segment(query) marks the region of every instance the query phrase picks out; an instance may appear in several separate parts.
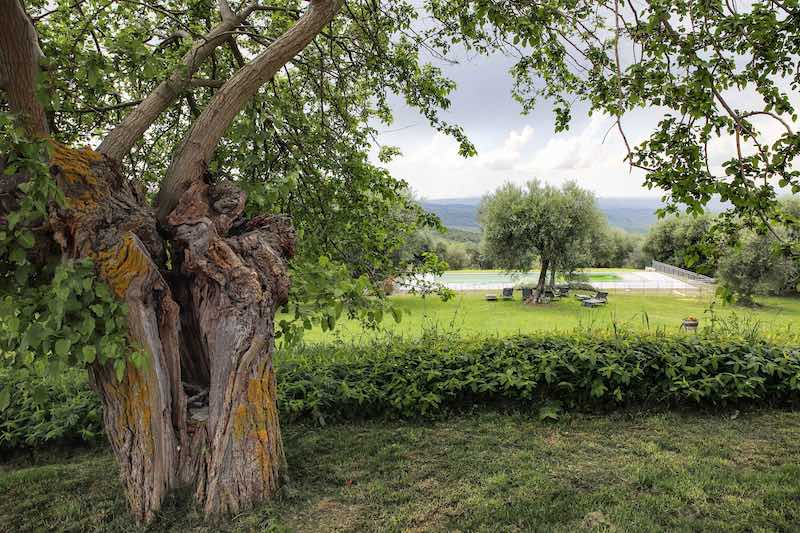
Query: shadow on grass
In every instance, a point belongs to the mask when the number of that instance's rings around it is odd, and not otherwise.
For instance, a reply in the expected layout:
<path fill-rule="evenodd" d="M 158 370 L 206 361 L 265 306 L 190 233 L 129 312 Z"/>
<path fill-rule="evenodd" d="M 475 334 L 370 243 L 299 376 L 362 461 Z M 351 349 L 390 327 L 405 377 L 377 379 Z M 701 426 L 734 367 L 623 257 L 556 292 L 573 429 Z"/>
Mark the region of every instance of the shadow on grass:
<path fill-rule="evenodd" d="M 606 415 L 568 415 L 556 423 L 543 423 L 524 413 L 485 410 L 432 423 L 377 420 L 337 424 L 322 428 L 289 423 L 284 430 L 291 479 L 272 502 L 214 524 L 206 524 L 193 505 L 190 493 L 180 494 L 167 501 L 151 531 L 233 531 L 518 530 L 573 531 L 577 529 L 620 530 L 713 530 L 792 529 L 800 520 L 800 413 L 766 410 L 748 414 L 648 413 L 625 412 Z M 90 450 L 77 453 L 58 452 L 44 464 L 21 464 L 0 471 L 0 531 L 132 531 L 113 461 L 106 451 Z"/>

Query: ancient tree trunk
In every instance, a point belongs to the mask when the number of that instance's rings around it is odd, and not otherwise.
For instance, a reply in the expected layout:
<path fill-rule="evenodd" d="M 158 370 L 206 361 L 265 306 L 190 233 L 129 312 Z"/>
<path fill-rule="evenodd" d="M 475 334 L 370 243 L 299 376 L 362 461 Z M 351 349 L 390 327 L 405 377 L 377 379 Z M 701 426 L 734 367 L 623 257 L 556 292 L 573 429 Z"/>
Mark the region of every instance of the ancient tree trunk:
<path fill-rule="evenodd" d="M 103 279 L 128 306 L 131 341 L 149 354 L 149 363 L 143 371 L 129 365 L 122 381 L 117 381 L 110 365 L 94 364 L 90 369 L 91 383 L 101 398 L 107 435 L 118 461 L 132 512 L 139 521 L 150 521 L 170 489 L 192 484 L 199 502 L 208 514 L 240 510 L 270 496 L 278 486 L 285 465 L 277 413 L 275 376 L 272 364 L 274 310 L 287 298 L 288 284 L 285 261 L 294 251 L 295 234 L 287 218 L 276 216 L 243 219 L 245 195 L 230 183 L 211 185 L 200 182 L 187 191 L 170 218 L 175 232 L 172 272 L 162 270 L 164 243 L 155 228 L 155 216 L 135 189 L 110 160 L 91 150 L 73 150 L 55 144 L 51 170 L 69 199 L 69 206 L 51 215 L 55 239 L 70 257 L 92 257 Z"/>
<path fill-rule="evenodd" d="M 133 515 L 140 521 L 150 521 L 171 489 L 189 484 L 206 513 L 236 512 L 270 496 L 279 484 L 284 464 L 276 401 L 276 382 L 272 364 L 274 311 L 288 296 L 286 259 L 294 253 L 295 235 L 288 219 L 276 215 L 244 219 L 245 195 L 231 183 L 210 184 L 205 173 L 207 164 L 226 128 L 249 99 L 333 19 L 341 0 L 310 0 L 310 7 L 294 26 L 224 83 L 192 126 L 163 182 L 156 214 L 135 184 L 123 174 L 118 164 L 155 119 L 191 84 L 191 74 L 259 5 L 253 1 L 237 15 L 221 0 L 222 22 L 191 49 L 175 72 L 150 95 L 103 141 L 99 151 L 71 149 L 54 143 L 50 170 L 69 202 L 62 208 L 54 208 L 43 230 L 60 245 L 64 258 L 92 258 L 101 277 L 127 305 L 131 344 L 147 353 L 148 365 L 142 370 L 129 365 L 123 378 L 118 381 L 110 365 L 92 364 L 89 377 L 103 404 L 106 431 L 118 463 Z M 34 27 L 18 0 L 0 0 L 0 11 L 4 16 L 0 33 L 0 81 L 12 111 L 20 114 L 30 135 L 45 136 L 48 130 L 43 108 L 34 96 L 40 56 Z M 0 184 L 4 196 L 13 196 L 25 176 L 10 176 Z"/>
<path fill-rule="evenodd" d="M 280 217 L 262 217 L 236 225 L 244 209 L 245 195 L 230 183 L 212 185 L 197 182 L 184 195 L 168 220 L 176 235 L 182 273 L 189 285 L 183 304 L 193 311 L 187 318 L 194 335 L 198 336 L 204 368 L 208 368 L 207 383 L 209 400 L 205 428 L 192 427 L 194 435 L 201 431 L 207 441 L 202 445 L 204 456 L 195 478 L 197 493 L 207 513 L 236 512 L 273 493 L 282 475 L 283 453 L 277 414 L 275 377 L 272 365 L 273 337 L 273 317 L 276 306 L 286 301 L 289 285 L 283 258 L 294 254 L 294 233 L 287 219 Z M 193 427 L 204 423 L 201 416 L 192 419 Z"/>
<path fill-rule="evenodd" d="M 156 230 L 152 214 L 130 181 L 121 176 L 116 165 L 96 152 L 70 149 L 54 143 L 50 170 L 68 199 L 68 206 L 52 213 L 50 223 L 54 237 L 66 255 L 75 258 L 92 258 L 101 276 L 129 308 L 129 327 L 131 340 L 147 352 L 149 363 L 146 370 L 140 371 L 129 365 L 123 380 L 118 382 L 110 365 L 94 364 L 90 369 L 90 380 L 102 401 L 107 436 L 117 457 L 131 510 L 136 518 L 143 521 L 151 519 L 169 490 L 175 486 L 178 458 L 177 447 L 181 438 L 182 420 L 185 416 L 185 398 L 181 389 L 178 345 L 177 308 L 158 266 L 163 260 L 163 243 Z"/>

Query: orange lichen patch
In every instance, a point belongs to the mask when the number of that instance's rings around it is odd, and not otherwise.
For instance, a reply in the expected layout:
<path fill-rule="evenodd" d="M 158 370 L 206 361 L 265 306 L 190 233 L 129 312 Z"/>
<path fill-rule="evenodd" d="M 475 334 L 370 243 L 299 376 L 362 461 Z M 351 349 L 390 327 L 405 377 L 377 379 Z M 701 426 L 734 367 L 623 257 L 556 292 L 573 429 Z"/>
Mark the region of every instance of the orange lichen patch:
<path fill-rule="evenodd" d="M 244 438 L 248 422 L 247 409 L 245 405 L 241 404 L 234 409 L 233 416 L 234 434 L 238 441 Z"/>
<path fill-rule="evenodd" d="M 120 299 L 124 296 L 131 282 L 139 276 L 147 272 L 151 268 L 149 256 L 141 248 L 137 243 L 133 233 L 127 232 L 118 244 L 110 249 L 93 254 L 93 258 L 100 267 L 101 276 Z"/>
<path fill-rule="evenodd" d="M 80 211 L 84 211 L 95 206 L 110 193 L 107 184 L 100 183 L 91 168 L 92 163 L 102 160 L 102 155 L 88 148 L 79 149 L 71 148 L 55 142 L 50 142 L 52 147 L 50 164 L 59 168 L 65 182 L 62 186 L 70 190 L 65 190 L 71 208 Z"/>
<path fill-rule="evenodd" d="M 102 155 L 88 148 L 78 149 L 68 147 L 58 143 L 52 142 L 51 165 L 56 165 L 61 169 L 61 173 L 68 182 L 73 183 L 83 182 L 89 184 L 96 184 L 96 180 L 91 170 L 91 164 L 102 159 Z"/>
<path fill-rule="evenodd" d="M 122 383 L 111 380 L 104 381 L 105 396 L 117 399 L 119 408 L 112 423 L 116 426 L 110 435 L 118 435 L 132 434 L 141 436 L 142 440 L 137 444 L 144 447 L 145 454 L 152 454 L 155 447 L 151 426 L 150 392 L 148 383 L 139 370 L 128 363 Z"/>
<path fill-rule="evenodd" d="M 274 379 L 274 371 L 264 363 L 257 374 L 265 377 L 252 378 L 248 380 L 244 399 L 232 412 L 234 438 L 242 444 L 255 459 L 261 471 L 261 478 L 265 484 L 263 490 L 270 494 L 277 486 L 280 471 L 283 465 L 283 458 L 280 443 L 280 435 Z"/>

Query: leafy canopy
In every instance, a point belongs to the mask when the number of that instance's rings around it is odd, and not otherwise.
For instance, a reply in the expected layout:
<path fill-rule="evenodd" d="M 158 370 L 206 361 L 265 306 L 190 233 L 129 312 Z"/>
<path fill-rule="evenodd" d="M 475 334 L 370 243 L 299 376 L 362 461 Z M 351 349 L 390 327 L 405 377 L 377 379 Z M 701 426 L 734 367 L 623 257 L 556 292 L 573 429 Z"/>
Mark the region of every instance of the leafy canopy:
<path fill-rule="evenodd" d="M 492 194 L 486 196 L 482 202 L 479 214 L 484 233 L 484 252 L 500 266 L 509 270 L 527 271 L 538 257 L 541 263 L 570 271 L 580 263 L 582 254 L 588 255 L 589 241 L 595 230 L 602 227 L 602 215 L 596 207 L 593 195 L 572 182 L 566 183 L 561 189 L 532 180 L 523 187 L 508 182 Z"/>
<path fill-rule="evenodd" d="M 667 211 L 676 212 L 680 205 L 697 214 L 715 194 L 732 205 L 732 212 L 718 220 L 729 233 L 742 224 L 767 232 L 772 225 L 797 225 L 797 218 L 781 209 L 777 199 L 781 192 L 800 193 L 800 175 L 796 163 L 800 148 L 796 105 L 800 81 L 800 6 L 797 1 L 758 1 L 741 3 L 724 0 L 647 0 L 639 2 L 578 0 L 537 2 L 510 0 L 428 0 L 427 4 L 442 25 L 434 31 L 442 47 L 451 42 L 482 53 L 501 49 L 518 59 L 512 71 L 516 83 L 515 96 L 528 111 L 542 98 L 554 103 L 557 130 L 567 129 L 575 100 L 585 101 L 591 112 L 609 115 L 628 148 L 627 162 L 645 171 L 645 185 L 666 190 Z M 625 114 L 637 109 L 647 109 L 658 118 L 648 138 L 635 145 L 625 136 Z M 800 243 L 784 241 L 785 252 L 800 254 Z"/>
<path fill-rule="evenodd" d="M 406 271 L 438 267 L 434 260 L 410 265 L 394 260 L 405 238 L 421 227 L 437 227 L 437 220 L 421 211 L 407 193 L 405 185 L 368 160 L 377 125 L 392 123 L 388 97 L 394 93 L 419 110 L 435 128 L 457 138 L 465 156 L 475 151 L 460 129 L 439 118 L 454 85 L 434 67 L 422 63 L 419 50 L 427 44 L 412 29 L 419 15 L 410 3 L 399 0 L 376 3 L 358 0 L 347 2 L 336 19 L 306 49 L 256 95 L 228 130 L 208 168 L 214 179 L 233 179 L 249 194 L 247 213 L 282 212 L 291 215 L 300 236 L 300 250 L 292 265 L 294 282 L 291 301 L 278 327 L 289 341 L 314 324 L 331 327 L 343 312 L 374 325 L 385 314 L 399 315 L 382 298 L 382 280 Z M 210 0 L 139 2 L 33 0 L 25 6 L 34 23 L 44 57 L 38 96 L 44 102 L 53 139 L 70 145 L 95 144 L 135 106 L 176 69 L 189 49 L 220 21 L 217 3 Z M 3 172 L 32 177 L 25 186 L 26 200 L 9 215 L 0 238 L 0 326 L 0 350 L 5 363 L 91 362 L 97 357 L 114 359 L 119 376 L 125 365 L 125 310 L 94 277 L 90 263 L 62 264 L 56 251 L 34 246 L 36 221 L 45 217 L 49 204 L 64 202 L 46 170 L 47 145 L 26 140 L 1 101 Z M 150 197 L 154 196 L 177 145 L 220 84 L 296 22 L 306 4 L 298 0 L 266 2 L 193 74 L 196 80 L 146 132 L 123 163 L 130 178 L 140 181 Z M 399 153 L 394 147 L 381 147 L 380 158 L 384 163 Z M 133 363 L 141 356 L 133 351 Z"/>

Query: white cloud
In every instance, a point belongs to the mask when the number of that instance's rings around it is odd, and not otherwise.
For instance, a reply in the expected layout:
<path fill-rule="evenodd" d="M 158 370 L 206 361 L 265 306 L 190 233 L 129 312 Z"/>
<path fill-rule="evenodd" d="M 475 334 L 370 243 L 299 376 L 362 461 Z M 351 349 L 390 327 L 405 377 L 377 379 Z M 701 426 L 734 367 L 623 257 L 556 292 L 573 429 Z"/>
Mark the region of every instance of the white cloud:
<path fill-rule="evenodd" d="M 609 117 L 596 116 L 578 130 L 538 139 L 531 125 L 507 132 L 502 141 L 494 146 L 478 146 L 479 156 L 467 159 L 458 156 L 458 144 L 452 139 L 434 131 L 427 139 L 417 136 L 412 144 L 400 147 L 404 154 L 387 166 L 394 176 L 406 180 L 418 195 L 428 198 L 446 198 L 480 196 L 508 181 L 520 183 L 535 178 L 557 185 L 571 179 L 602 196 L 640 196 L 654 193 L 642 188 L 643 176 L 640 171 L 631 171 L 624 161 L 625 149 L 617 131 L 613 130 L 603 139 L 613 122 Z"/>
<path fill-rule="evenodd" d="M 522 150 L 529 144 L 533 137 L 534 131 L 532 127 L 526 125 L 521 131 L 511 130 L 507 136 L 502 146 L 479 156 L 478 161 L 488 168 L 494 170 L 512 170 L 522 157 Z"/>

